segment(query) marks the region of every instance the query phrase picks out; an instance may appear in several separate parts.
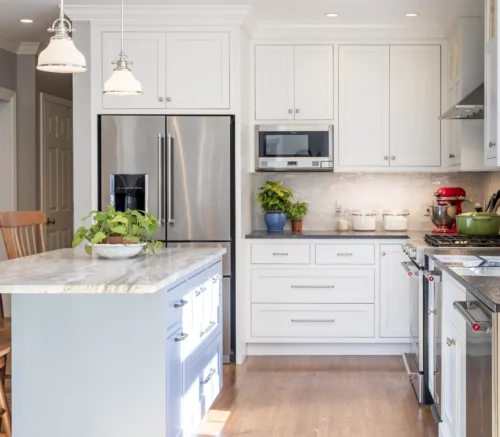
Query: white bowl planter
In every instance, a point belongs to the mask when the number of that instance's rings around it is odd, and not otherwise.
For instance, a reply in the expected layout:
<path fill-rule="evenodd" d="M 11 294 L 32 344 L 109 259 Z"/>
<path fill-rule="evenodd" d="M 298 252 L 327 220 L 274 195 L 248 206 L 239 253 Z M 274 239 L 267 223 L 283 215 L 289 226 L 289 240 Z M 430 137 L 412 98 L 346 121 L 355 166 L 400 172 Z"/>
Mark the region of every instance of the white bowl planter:
<path fill-rule="evenodd" d="M 125 259 L 133 257 L 140 253 L 145 245 L 145 243 L 138 244 L 96 244 L 92 246 L 92 253 L 96 255 L 101 258 L 112 259 Z"/>

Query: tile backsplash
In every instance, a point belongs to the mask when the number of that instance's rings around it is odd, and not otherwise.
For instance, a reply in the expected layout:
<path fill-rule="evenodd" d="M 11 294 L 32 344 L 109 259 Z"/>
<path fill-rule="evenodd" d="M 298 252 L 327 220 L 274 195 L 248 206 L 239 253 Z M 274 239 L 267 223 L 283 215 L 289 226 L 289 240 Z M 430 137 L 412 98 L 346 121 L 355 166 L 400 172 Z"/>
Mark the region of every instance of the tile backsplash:
<path fill-rule="evenodd" d="M 295 193 L 294 199 L 309 202 L 310 210 L 303 223 L 305 230 L 334 230 L 334 217 L 336 205 L 340 204 L 346 209 L 373 209 L 379 212 L 377 228 L 382 229 L 382 211 L 390 209 L 406 209 L 410 211 L 409 222 L 409 230 L 423 230 L 432 229 L 433 225 L 426 210 L 433 200 L 433 194 L 439 187 L 456 186 L 464 188 L 470 200 L 482 203 L 500 188 L 500 172 L 462 172 L 458 173 L 434 174 L 382 174 L 326 173 L 258 173 L 252 174 L 252 182 L 253 196 L 256 197 L 259 187 L 267 180 L 283 180 L 285 185 L 293 189 Z M 257 230 L 266 229 L 259 203 L 255 202 L 253 208 L 252 227 Z M 470 205 L 465 205 L 463 210 L 468 211 L 472 209 Z"/>

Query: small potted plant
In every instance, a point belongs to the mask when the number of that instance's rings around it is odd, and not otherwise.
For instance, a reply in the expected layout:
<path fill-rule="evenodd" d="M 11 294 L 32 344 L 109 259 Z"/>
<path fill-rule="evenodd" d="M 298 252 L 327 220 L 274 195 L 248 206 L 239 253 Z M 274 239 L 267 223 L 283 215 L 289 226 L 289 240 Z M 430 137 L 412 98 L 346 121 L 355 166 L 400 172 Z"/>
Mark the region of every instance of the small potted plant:
<path fill-rule="evenodd" d="M 308 214 L 309 210 L 309 205 L 305 202 L 298 202 L 293 203 L 289 203 L 286 211 L 287 219 L 291 220 L 292 232 L 295 233 L 302 233 L 302 229 L 303 221 L 304 217 Z"/>
<path fill-rule="evenodd" d="M 289 203 L 289 199 L 293 197 L 293 190 L 283 187 L 283 181 L 267 181 L 260 189 L 257 200 L 261 204 L 262 210 L 265 212 L 264 217 L 268 232 L 279 232 L 283 231 L 286 221 L 286 211 Z"/>
<path fill-rule="evenodd" d="M 113 207 L 109 206 L 107 211 L 91 211 L 89 215 L 82 220 L 84 221 L 91 217 L 93 222 L 89 227 L 85 226 L 81 226 L 75 233 L 72 244 L 73 248 L 81 244 L 84 240 L 87 241 L 85 248 L 86 253 L 92 256 L 93 246 L 99 256 L 109 258 L 125 258 L 133 256 L 142 251 L 146 253 L 154 253 L 155 248 L 161 247 L 161 243 L 151 238 L 151 235 L 159 228 L 159 223 L 154 216 L 143 211 L 133 210 L 128 210 L 124 212 L 116 211 Z"/>

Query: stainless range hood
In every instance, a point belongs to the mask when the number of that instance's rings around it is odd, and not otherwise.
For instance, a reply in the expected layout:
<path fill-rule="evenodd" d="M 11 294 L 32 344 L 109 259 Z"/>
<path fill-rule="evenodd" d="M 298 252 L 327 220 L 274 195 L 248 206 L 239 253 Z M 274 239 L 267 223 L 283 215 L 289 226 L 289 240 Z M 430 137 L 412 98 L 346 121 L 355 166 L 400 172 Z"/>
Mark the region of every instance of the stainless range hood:
<path fill-rule="evenodd" d="M 461 119 L 484 119 L 484 84 L 482 84 L 457 104 L 441 115 L 440 120 L 448 119 L 446 120 Z"/>

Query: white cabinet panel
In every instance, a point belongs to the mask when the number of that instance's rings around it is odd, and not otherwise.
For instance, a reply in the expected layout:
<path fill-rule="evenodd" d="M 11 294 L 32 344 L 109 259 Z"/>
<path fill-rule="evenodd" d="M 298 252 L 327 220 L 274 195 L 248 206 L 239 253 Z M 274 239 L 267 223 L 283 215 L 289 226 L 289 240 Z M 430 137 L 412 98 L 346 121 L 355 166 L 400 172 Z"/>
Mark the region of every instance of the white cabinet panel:
<path fill-rule="evenodd" d="M 391 60 L 390 65 L 390 120 L 391 166 L 400 167 L 439 166 L 441 155 L 441 123 L 439 119 L 441 112 L 441 69 L 440 46 L 391 46 L 390 51 Z"/>
<path fill-rule="evenodd" d="M 167 409 L 166 413 L 167 431 L 166 435 L 170 437 L 177 437 L 182 435 L 182 413 L 183 391 L 183 367 L 182 348 L 183 342 L 179 340 L 182 338 L 182 330 L 180 326 L 178 328 L 174 328 L 172 333 L 167 340 L 167 346 L 166 350 L 167 356 L 167 365 L 166 374 L 167 384 Z"/>
<path fill-rule="evenodd" d="M 255 56 L 256 119 L 261 120 L 271 119 L 282 120 L 293 120 L 295 111 L 294 92 L 294 46 L 257 46 Z"/>
<path fill-rule="evenodd" d="M 182 32 L 182 33 L 166 33 L 166 104 L 168 109 L 196 109 L 229 108 L 229 33 L 210 32 L 196 33 Z"/>
<path fill-rule="evenodd" d="M 124 50 L 132 64 L 130 68 L 143 87 L 143 94 L 138 96 L 123 96 L 103 95 L 103 108 L 132 109 L 160 109 L 165 107 L 164 97 L 165 93 L 165 33 L 144 33 L 126 32 L 124 43 Z M 110 63 L 115 62 L 120 50 L 120 42 L 121 36 L 118 32 L 109 33 L 105 32 L 102 38 L 102 56 L 103 68 L 102 85 L 110 77 L 115 66 Z"/>
<path fill-rule="evenodd" d="M 333 64 L 333 47 L 328 45 L 323 46 L 295 46 L 295 120 L 312 120 L 333 119 L 333 85 L 334 81 Z"/>
<path fill-rule="evenodd" d="M 252 264 L 310 264 L 310 244 L 298 244 L 276 243 L 269 244 L 267 243 L 253 243 L 251 249 L 251 260 Z"/>
<path fill-rule="evenodd" d="M 492 160 L 494 166 L 497 166 L 498 144 L 497 146 L 498 116 L 498 59 L 497 40 L 496 38 L 487 45 L 485 57 L 485 145 L 485 160 Z M 491 164 L 486 165 L 491 166 Z"/>
<path fill-rule="evenodd" d="M 406 338 L 410 337 L 410 286 L 407 274 L 401 266 L 402 262 L 407 261 L 407 257 L 404 253 L 401 245 L 380 245 L 381 254 L 380 263 L 380 336 L 391 338 Z"/>
<path fill-rule="evenodd" d="M 375 264 L 375 244 L 316 244 L 316 264 L 320 265 L 335 264 Z"/>
<path fill-rule="evenodd" d="M 339 164 L 343 166 L 389 166 L 389 46 L 339 46 Z"/>

